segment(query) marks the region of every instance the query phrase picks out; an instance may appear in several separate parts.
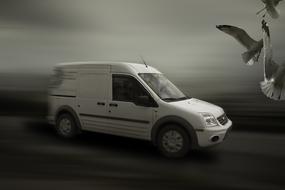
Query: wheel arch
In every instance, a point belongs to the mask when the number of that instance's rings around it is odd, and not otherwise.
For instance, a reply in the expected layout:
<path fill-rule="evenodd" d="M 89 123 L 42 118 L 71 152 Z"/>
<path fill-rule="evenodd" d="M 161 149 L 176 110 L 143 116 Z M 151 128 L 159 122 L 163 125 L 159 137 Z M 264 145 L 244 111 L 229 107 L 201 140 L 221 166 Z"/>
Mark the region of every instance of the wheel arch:
<path fill-rule="evenodd" d="M 74 118 L 77 125 L 80 130 L 82 129 L 82 126 L 78 116 L 77 115 L 73 108 L 69 106 L 65 105 L 60 107 L 59 107 L 56 112 L 55 117 L 55 121 L 57 121 L 57 119 L 60 115 L 65 113 L 69 114 Z"/>
<path fill-rule="evenodd" d="M 181 126 L 188 134 L 190 136 L 191 146 L 194 148 L 198 146 L 198 142 L 196 133 L 193 127 L 189 122 L 182 118 L 177 116 L 167 116 L 158 120 L 154 125 L 151 132 L 151 139 L 152 143 L 156 146 L 157 145 L 157 141 L 156 143 L 158 133 L 163 127 L 169 124 L 175 124 Z"/>

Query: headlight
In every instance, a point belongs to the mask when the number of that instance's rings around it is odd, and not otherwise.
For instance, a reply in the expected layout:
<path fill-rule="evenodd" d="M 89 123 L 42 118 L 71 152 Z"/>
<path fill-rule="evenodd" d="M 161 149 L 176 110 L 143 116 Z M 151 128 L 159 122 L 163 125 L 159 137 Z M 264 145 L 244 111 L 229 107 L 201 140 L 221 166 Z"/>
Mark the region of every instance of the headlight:
<path fill-rule="evenodd" d="M 207 128 L 208 127 L 213 127 L 218 126 L 218 123 L 215 117 L 210 113 L 200 113 L 205 122 Z"/>

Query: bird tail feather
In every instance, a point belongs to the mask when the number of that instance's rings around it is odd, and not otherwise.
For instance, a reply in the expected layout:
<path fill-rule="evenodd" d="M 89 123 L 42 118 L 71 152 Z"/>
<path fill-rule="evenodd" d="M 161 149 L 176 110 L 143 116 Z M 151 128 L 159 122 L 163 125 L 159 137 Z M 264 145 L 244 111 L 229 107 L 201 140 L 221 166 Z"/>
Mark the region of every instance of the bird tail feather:
<path fill-rule="evenodd" d="M 284 100 L 285 100 L 285 88 L 277 88 L 276 89 L 274 80 L 266 80 L 260 83 L 260 85 L 261 89 L 265 96 L 266 96 L 271 99 L 279 101 Z"/>

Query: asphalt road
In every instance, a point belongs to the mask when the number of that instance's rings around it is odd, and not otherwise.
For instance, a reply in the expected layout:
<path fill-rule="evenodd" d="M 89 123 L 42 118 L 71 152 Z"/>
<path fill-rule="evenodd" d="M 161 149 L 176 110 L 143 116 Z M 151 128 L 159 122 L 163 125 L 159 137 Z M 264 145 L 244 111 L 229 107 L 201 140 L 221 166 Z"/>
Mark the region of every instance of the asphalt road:
<path fill-rule="evenodd" d="M 85 133 L 71 141 L 61 139 L 56 136 L 52 128 L 46 124 L 25 118 L 5 117 L 0 117 L 0 190 L 13 190 L 17 189 L 26 190 L 47 190 L 64 189 L 69 190 L 78 189 L 82 190 L 97 189 L 218 189 L 254 189 L 263 190 L 285 189 L 285 134 L 276 134 L 237 132 L 233 131 L 227 141 L 216 147 L 205 150 L 191 152 L 186 158 L 174 160 L 164 158 L 147 142 L 131 139 L 92 133 Z"/>

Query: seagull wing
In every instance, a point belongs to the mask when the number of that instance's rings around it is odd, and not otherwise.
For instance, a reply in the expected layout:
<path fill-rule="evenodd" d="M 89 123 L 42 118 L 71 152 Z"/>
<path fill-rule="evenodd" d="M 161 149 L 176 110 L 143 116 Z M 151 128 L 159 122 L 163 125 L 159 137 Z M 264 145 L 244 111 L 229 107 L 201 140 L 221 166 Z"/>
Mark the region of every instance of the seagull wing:
<path fill-rule="evenodd" d="M 250 66 L 257 62 L 258 62 L 259 56 L 261 51 L 263 47 L 263 40 L 260 40 L 260 41 L 255 44 L 257 45 L 255 45 L 250 49 L 242 54 L 243 61 L 248 65 Z"/>
<path fill-rule="evenodd" d="M 280 67 L 276 62 L 272 60 L 272 61 L 267 63 L 265 66 L 265 77 L 268 81 L 269 80 L 273 78 L 276 77 L 276 74 L 280 68 Z"/>
<path fill-rule="evenodd" d="M 284 86 L 285 80 L 285 63 L 284 63 L 280 66 L 279 67 L 274 77 L 275 79 L 275 87 L 278 88 L 282 88 Z"/>
<path fill-rule="evenodd" d="M 279 18 L 279 13 L 275 7 L 267 6 L 266 9 L 268 13 L 271 17 L 275 19 Z"/>
<path fill-rule="evenodd" d="M 269 98 L 275 100 L 285 100 L 285 63 L 282 64 L 284 65 L 279 65 L 275 63 L 274 68 L 276 68 L 276 71 L 270 80 L 265 79 L 264 81 L 260 83 L 261 89 L 264 94 Z"/>
<path fill-rule="evenodd" d="M 234 26 L 226 25 L 221 25 L 217 26 L 218 29 L 228 34 L 234 38 L 242 45 L 249 50 L 250 49 L 255 45 L 258 43 L 258 42 L 251 38 L 246 31 L 240 28 Z"/>
<path fill-rule="evenodd" d="M 277 6 L 278 6 L 281 1 L 284 1 L 282 0 L 260 0 L 266 5 L 274 4 L 272 5 L 276 7 Z"/>
<path fill-rule="evenodd" d="M 264 60 L 263 58 L 264 66 L 264 80 L 261 84 L 261 88 L 264 94 L 269 98 L 276 100 L 285 100 L 285 62 L 283 65 L 279 65 L 272 60 L 273 56 L 273 54 L 270 36 L 270 31 L 268 26 L 266 22 L 264 20 L 262 23 L 263 32 L 264 50 Z"/>
<path fill-rule="evenodd" d="M 280 0 L 263 0 L 263 1 L 265 4 L 266 9 L 268 13 L 271 17 L 275 19 L 279 18 L 279 13 L 276 8 L 277 5 L 279 4 Z"/>
<path fill-rule="evenodd" d="M 264 63 L 264 76 L 266 80 L 268 80 L 272 79 L 273 75 L 277 72 L 278 66 L 272 59 L 273 57 L 273 52 L 272 48 L 270 35 L 270 31 L 269 27 L 265 21 L 263 19 L 262 24 L 263 34 L 264 52 L 263 65 Z"/>
<path fill-rule="evenodd" d="M 284 1 L 282 0 L 272 0 L 273 3 L 275 7 L 278 6 L 281 1 Z"/>

